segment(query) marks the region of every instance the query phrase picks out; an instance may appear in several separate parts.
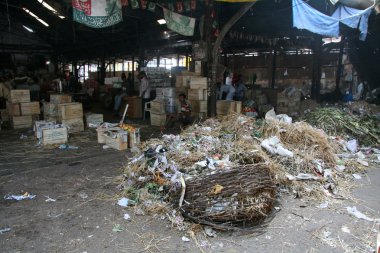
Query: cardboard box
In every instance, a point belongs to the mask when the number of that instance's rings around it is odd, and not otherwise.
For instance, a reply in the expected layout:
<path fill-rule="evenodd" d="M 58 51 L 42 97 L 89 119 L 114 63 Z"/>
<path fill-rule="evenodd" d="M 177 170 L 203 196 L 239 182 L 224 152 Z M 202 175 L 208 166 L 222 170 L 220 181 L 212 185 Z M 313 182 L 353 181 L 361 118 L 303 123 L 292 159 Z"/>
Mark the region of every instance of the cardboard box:
<path fill-rule="evenodd" d="M 26 103 L 20 103 L 21 115 L 35 115 L 40 114 L 40 106 L 39 102 L 28 102 Z"/>
<path fill-rule="evenodd" d="M 101 125 L 96 129 L 97 133 L 97 137 L 98 143 L 100 143 L 104 144 L 105 142 L 105 135 L 106 131 L 117 131 L 115 132 L 121 131 L 121 128 L 119 127 L 106 128 L 102 125 Z"/>
<path fill-rule="evenodd" d="M 9 102 L 13 103 L 30 102 L 30 91 L 28 90 L 12 90 L 11 89 L 10 94 Z"/>
<path fill-rule="evenodd" d="M 20 116 L 21 114 L 20 103 L 9 103 L 8 101 L 7 106 L 7 108 L 9 116 Z"/>
<path fill-rule="evenodd" d="M 153 126 L 165 126 L 166 122 L 166 114 L 159 114 L 151 113 L 150 118 L 152 127 Z"/>
<path fill-rule="evenodd" d="M 42 129 L 42 144 L 45 145 L 62 144 L 67 143 L 68 139 L 68 132 L 66 127 L 61 127 L 63 128 L 49 129 Z"/>
<path fill-rule="evenodd" d="M 58 118 L 63 120 L 83 118 L 83 108 L 81 103 L 67 103 L 65 104 L 58 104 Z"/>
<path fill-rule="evenodd" d="M 84 131 L 84 125 L 83 120 L 82 118 L 78 118 L 76 119 L 62 119 L 61 121 L 63 125 L 67 126 L 69 134 L 70 133 L 75 133 L 79 132 Z"/>
<path fill-rule="evenodd" d="M 165 114 L 166 110 L 166 104 L 164 100 L 154 100 L 150 102 L 151 108 L 150 106 L 151 113 L 158 114 Z"/>
<path fill-rule="evenodd" d="M 195 89 L 189 89 L 188 92 L 188 99 L 191 100 L 207 100 L 207 90 L 203 89 L 199 89 L 193 90 Z"/>
<path fill-rule="evenodd" d="M 11 123 L 14 129 L 31 128 L 33 127 L 33 119 L 31 115 L 27 115 L 29 116 L 11 116 Z"/>
<path fill-rule="evenodd" d="M 207 91 L 207 78 L 205 77 L 191 77 L 190 80 L 190 89 L 206 89 Z"/>
<path fill-rule="evenodd" d="M 72 98 L 71 95 L 65 94 L 50 94 L 50 103 L 59 104 L 66 103 L 70 103 L 72 102 Z"/>

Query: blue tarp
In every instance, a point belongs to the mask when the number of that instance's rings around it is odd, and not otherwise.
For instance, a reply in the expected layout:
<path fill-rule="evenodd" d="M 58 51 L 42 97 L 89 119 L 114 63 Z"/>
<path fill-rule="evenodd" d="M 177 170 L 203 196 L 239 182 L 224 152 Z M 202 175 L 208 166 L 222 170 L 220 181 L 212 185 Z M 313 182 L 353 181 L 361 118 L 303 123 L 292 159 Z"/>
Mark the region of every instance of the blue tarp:
<path fill-rule="evenodd" d="M 302 0 L 292 0 L 293 10 L 293 26 L 299 29 L 305 29 L 318 34 L 326 36 L 337 37 L 339 36 L 339 22 L 340 22 L 352 28 L 357 28 L 361 31 L 360 39 L 364 41 L 367 35 L 368 23 L 368 18 L 371 13 L 373 6 L 370 7 L 364 10 L 360 10 L 341 5 L 335 11 L 332 16 L 324 14 L 313 8 Z"/>

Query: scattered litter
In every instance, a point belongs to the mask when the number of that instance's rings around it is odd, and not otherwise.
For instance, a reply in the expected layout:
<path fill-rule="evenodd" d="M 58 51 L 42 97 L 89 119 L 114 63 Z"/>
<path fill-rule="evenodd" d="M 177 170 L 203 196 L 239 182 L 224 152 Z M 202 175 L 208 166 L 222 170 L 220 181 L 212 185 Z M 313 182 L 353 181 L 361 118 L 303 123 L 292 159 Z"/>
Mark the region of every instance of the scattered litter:
<path fill-rule="evenodd" d="M 51 198 L 48 196 L 44 196 L 48 199 L 45 200 L 45 202 L 56 202 L 56 199 Z"/>
<path fill-rule="evenodd" d="M 282 156 L 293 157 L 293 152 L 290 151 L 282 146 L 278 137 L 277 136 L 273 136 L 269 138 L 262 141 L 261 146 L 265 149 L 272 154 L 277 154 Z"/>
<path fill-rule="evenodd" d="M 11 228 L 7 227 L 9 228 L 6 228 L 0 229 L 0 234 L 4 234 L 11 231 Z"/>
<path fill-rule="evenodd" d="M 79 147 L 66 144 L 61 144 L 59 147 L 59 149 L 64 150 L 75 150 L 79 149 Z"/>
<path fill-rule="evenodd" d="M 363 160 L 359 158 L 356 160 L 356 161 L 362 165 L 368 167 L 369 165 L 369 163 L 368 162 Z"/>
<path fill-rule="evenodd" d="M 111 147 L 107 145 L 103 145 L 103 147 L 101 147 L 105 150 L 108 149 L 112 148 Z"/>
<path fill-rule="evenodd" d="M 278 211 L 281 210 L 281 208 L 277 206 L 273 207 L 276 208 L 274 209 Z"/>
<path fill-rule="evenodd" d="M 27 136 L 23 134 L 21 134 L 20 139 L 27 139 Z"/>
<path fill-rule="evenodd" d="M 115 224 L 112 230 L 114 232 L 120 232 L 124 231 L 124 228 L 119 224 Z"/>
<path fill-rule="evenodd" d="M 141 208 L 136 208 L 134 213 L 136 214 L 134 215 L 143 216 L 146 214 L 144 210 Z"/>
<path fill-rule="evenodd" d="M 341 229 L 343 232 L 351 234 L 349 233 L 351 233 L 350 229 L 346 226 L 342 226 Z"/>
<path fill-rule="evenodd" d="M 353 177 L 358 180 L 362 179 L 361 175 L 357 174 L 352 174 Z"/>
<path fill-rule="evenodd" d="M 127 213 L 124 214 L 124 219 L 126 220 L 130 220 L 131 218 L 129 214 Z"/>
<path fill-rule="evenodd" d="M 182 241 L 186 242 L 190 242 L 190 239 L 188 237 L 184 236 L 182 236 Z"/>
<path fill-rule="evenodd" d="M 18 201 L 26 199 L 32 199 L 36 197 L 36 195 L 30 194 L 27 192 L 26 192 L 22 195 L 5 195 L 4 198 L 6 200 L 16 200 Z"/>
<path fill-rule="evenodd" d="M 224 187 L 218 184 L 217 184 L 213 186 L 210 192 L 210 194 L 212 194 L 216 195 L 220 193 L 221 193 L 221 192 Z"/>
<path fill-rule="evenodd" d="M 318 208 L 323 209 L 328 207 L 328 203 L 326 201 L 325 203 L 321 203 L 321 204 L 317 206 Z"/>
<path fill-rule="evenodd" d="M 266 239 L 271 240 L 272 239 L 271 236 L 267 235 L 265 237 Z"/>
<path fill-rule="evenodd" d="M 352 153 L 356 153 L 358 149 L 358 144 L 356 139 L 351 140 L 347 141 L 345 145 L 348 150 Z"/>
<path fill-rule="evenodd" d="M 344 165 L 336 165 L 335 168 L 337 171 L 342 172 L 346 169 L 346 166 Z"/>
<path fill-rule="evenodd" d="M 87 194 L 83 192 L 79 193 L 78 196 L 82 198 L 83 199 L 84 199 L 88 198 L 88 194 Z"/>
<path fill-rule="evenodd" d="M 117 204 L 120 206 L 125 207 L 127 207 L 129 205 L 134 205 L 135 203 L 134 201 L 124 197 L 120 199 L 119 199 Z"/>
<path fill-rule="evenodd" d="M 207 236 L 212 237 L 217 237 L 217 234 L 215 230 L 210 227 L 206 226 L 205 225 L 204 230 Z"/>
<path fill-rule="evenodd" d="M 288 173 L 287 178 L 292 181 L 301 180 L 320 180 L 320 178 L 316 176 L 314 176 L 310 174 L 302 173 L 300 173 L 296 176 L 294 176 L 289 174 Z"/>
<path fill-rule="evenodd" d="M 352 206 L 354 207 L 348 207 L 346 208 L 348 213 L 351 215 L 352 215 L 359 219 L 363 219 L 369 221 L 373 221 L 380 222 L 380 219 L 376 219 L 370 218 L 361 212 L 357 210 L 356 206 Z"/>

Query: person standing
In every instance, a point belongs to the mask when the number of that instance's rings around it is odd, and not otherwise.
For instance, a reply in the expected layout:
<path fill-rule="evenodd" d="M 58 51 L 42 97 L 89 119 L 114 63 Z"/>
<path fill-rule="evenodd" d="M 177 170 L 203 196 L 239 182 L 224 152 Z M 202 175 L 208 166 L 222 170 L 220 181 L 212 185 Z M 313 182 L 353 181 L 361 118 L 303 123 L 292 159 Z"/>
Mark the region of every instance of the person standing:
<path fill-rule="evenodd" d="M 140 97 L 142 98 L 142 109 L 144 114 L 144 107 L 146 102 L 149 102 L 150 98 L 150 94 L 151 90 L 149 81 L 145 72 L 143 71 L 141 71 L 138 77 L 140 81 L 139 96 Z"/>
<path fill-rule="evenodd" d="M 126 80 L 127 87 L 126 85 L 127 94 L 130 96 L 133 94 L 134 88 L 133 82 L 132 75 L 131 73 L 128 73 L 128 77 Z"/>
<path fill-rule="evenodd" d="M 232 73 L 227 75 L 225 84 L 221 86 L 219 96 L 219 100 L 221 100 L 224 92 L 227 93 L 226 98 L 226 100 L 233 100 L 233 97 L 235 93 L 235 89 L 232 85 L 232 78 L 233 74 Z"/>
<path fill-rule="evenodd" d="M 127 91 L 126 93 L 127 87 L 127 79 L 125 73 L 122 73 L 121 77 L 122 81 L 121 89 L 119 93 L 115 96 L 114 109 L 114 113 L 117 117 L 119 115 L 118 111 L 119 111 L 122 101 L 123 97 L 127 95 Z"/>
<path fill-rule="evenodd" d="M 246 90 L 247 92 L 247 88 L 244 84 L 242 80 L 242 76 L 240 75 L 239 75 L 237 80 L 235 84 L 236 92 L 235 91 L 235 96 L 237 101 L 243 101 L 245 96 Z"/>

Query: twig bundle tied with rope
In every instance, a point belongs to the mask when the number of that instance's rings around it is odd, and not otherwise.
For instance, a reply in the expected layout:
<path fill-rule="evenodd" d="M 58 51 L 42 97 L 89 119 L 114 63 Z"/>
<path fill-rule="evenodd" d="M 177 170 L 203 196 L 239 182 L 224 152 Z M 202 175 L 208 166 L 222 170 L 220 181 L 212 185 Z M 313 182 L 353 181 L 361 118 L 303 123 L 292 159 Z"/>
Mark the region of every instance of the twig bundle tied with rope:
<path fill-rule="evenodd" d="M 271 214 L 275 201 L 276 187 L 271 174 L 269 166 L 265 164 L 251 164 L 253 165 L 239 166 L 227 171 L 222 171 L 214 174 L 203 176 L 199 178 L 194 178 L 186 182 L 186 191 L 184 201 L 180 209 L 183 215 L 196 222 L 202 224 L 206 224 L 219 229 L 229 230 L 238 227 L 250 227 L 261 223 Z"/>

